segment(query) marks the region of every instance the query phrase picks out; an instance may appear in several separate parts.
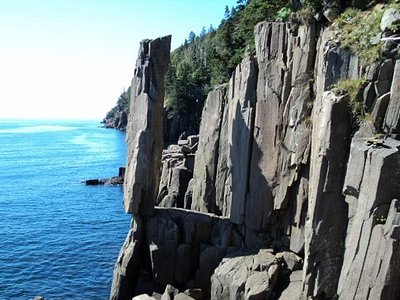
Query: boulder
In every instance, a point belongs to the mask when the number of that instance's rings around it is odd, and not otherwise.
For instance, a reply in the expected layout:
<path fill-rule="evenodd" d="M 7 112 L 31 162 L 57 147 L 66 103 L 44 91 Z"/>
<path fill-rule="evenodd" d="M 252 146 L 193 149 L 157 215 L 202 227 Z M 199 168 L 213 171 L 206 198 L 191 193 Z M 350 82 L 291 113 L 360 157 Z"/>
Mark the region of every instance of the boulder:
<path fill-rule="evenodd" d="M 140 294 L 142 295 L 138 295 L 132 298 L 132 300 L 155 300 L 157 299 L 146 294 Z"/>
<path fill-rule="evenodd" d="M 303 265 L 303 261 L 299 256 L 292 252 L 286 251 L 278 253 L 275 256 L 278 260 L 283 262 L 290 271 L 292 271 L 301 270 Z"/>
<path fill-rule="evenodd" d="M 193 300 L 195 299 L 189 296 L 184 293 L 179 293 L 179 294 L 175 296 L 174 300 Z"/>
<path fill-rule="evenodd" d="M 167 284 L 164 292 L 162 296 L 161 295 L 161 300 L 172 300 L 179 294 L 179 290 L 171 285 L 169 284 Z"/>
<path fill-rule="evenodd" d="M 215 270 L 211 278 L 211 299 L 268 299 L 276 284 L 280 268 L 277 261 L 269 249 L 261 249 L 258 253 L 244 252 L 239 252 L 224 258 L 220 264 Z"/>
<path fill-rule="evenodd" d="M 188 289 L 184 291 L 184 295 L 185 294 L 189 296 L 194 299 L 199 300 L 203 300 L 203 293 L 201 289 Z"/>
<path fill-rule="evenodd" d="M 385 11 L 381 20 L 380 27 L 381 31 L 391 31 L 394 25 L 398 25 L 400 22 L 400 9 L 398 8 L 390 8 L 386 10 Z"/>
<path fill-rule="evenodd" d="M 258 300 L 268 299 L 270 290 L 269 283 L 269 276 L 268 271 L 263 271 L 265 272 L 258 272 L 254 273 L 247 278 L 245 285 L 245 299 L 249 299 Z"/>
<path fill-rule="evenodd" d="M 303 272 L 301 271 L 295 271 L 291 273 L 290 278 L 290 282 L 289 284 L 280 295 L 279 300 L 300 300 L 302 296 L 302 291 L 303 281 L 302 283 Z"/>
<path fill-rule="evenodd" d="M 158 206 L 167 207 L 173 207 L 184 208 L 184 200 L 185 194 L 187 190 L 189 182 L 192 178 L 193 171 L 184 166 L 184 159 L 178 158 L 169 158 L 162 161 L 162 168 L 160 184 L 159 189 L 159 193 L 156 202 Z"/>

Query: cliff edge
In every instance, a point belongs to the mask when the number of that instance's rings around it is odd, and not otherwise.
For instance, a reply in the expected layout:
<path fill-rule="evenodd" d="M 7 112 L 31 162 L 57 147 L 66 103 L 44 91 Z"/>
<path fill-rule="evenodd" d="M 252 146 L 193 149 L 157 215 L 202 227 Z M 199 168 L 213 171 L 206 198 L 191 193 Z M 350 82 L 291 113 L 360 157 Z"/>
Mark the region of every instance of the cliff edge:
<path fill-rule="evenodd" d="M 156 293 L 169 300 L 182 291 L 187 298 L 204 299 L 400 299 L 400 293 L 400 234 L 400 140 L 400 60 L 395 56 L 386 54 L 381 61 L 365 66 L 357 55 L 339 46 L 330 27 L 322 28 L 316 24 L 309 25 L 262 22 L 255 27 L 256 56 L 249 52 L 237 67 L 228 83 L 217 87 L 209 93 L 203 110 L 199 137 L 180 141 L 162 152 L 162 128 L 163 78 L 169 58 L 170 37 L 142 42 L 132 85 L 132 107 L 127 126 L 128 162 L 125 180 L 125 210 L 133 215 L 131 227 L 115 267 L 113 284 L 110 299 L 132 299 L 135 295 Z M 356 113 L 350 91 L 341 89 L 343 81 L 356 82 L 362 78 L 362 83 L 356 88 L 357 102 L 365 109 L 362 115 Z"/>

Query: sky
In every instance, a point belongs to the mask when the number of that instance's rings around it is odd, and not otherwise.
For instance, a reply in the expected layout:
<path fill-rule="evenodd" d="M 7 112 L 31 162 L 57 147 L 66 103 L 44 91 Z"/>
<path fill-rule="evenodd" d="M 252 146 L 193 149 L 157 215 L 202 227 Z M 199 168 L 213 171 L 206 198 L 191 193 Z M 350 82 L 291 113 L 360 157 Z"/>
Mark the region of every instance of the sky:
<path fill-rule="evenodd" d="M 237 0 L 0 0 L 0 118 L 71 119 L 102 119 L 115 104 L 120 94 L 130 85 L 140 41 L 147 38 L 153 39 L 162 36 L 172 34 L 172 50 L 180 46 L 191 30 L 199 35 L 203 26 L 207 29 L 212 25 L 216 29 L 223 18 L 225 6 L 233 7 Z"/>

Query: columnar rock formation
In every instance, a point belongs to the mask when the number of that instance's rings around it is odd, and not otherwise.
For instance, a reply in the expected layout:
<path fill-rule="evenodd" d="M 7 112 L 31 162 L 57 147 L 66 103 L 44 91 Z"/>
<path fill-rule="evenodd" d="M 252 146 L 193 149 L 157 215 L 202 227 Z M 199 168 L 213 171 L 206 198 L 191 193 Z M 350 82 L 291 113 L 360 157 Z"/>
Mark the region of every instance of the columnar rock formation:
<path fill-rule="evenodd" d="M 127 163 L 124 181 L 124 204 L 125 210 L 134 216 L 131 229 L 120 255 L 114 274 L 113 289 L 111 293 L 111 299 L 126 299 L 134 295 L 134 289 L 130 286 L 135 284 L 141 264 L 144 244 L 144 227 L 141 217 L 154 215 L 154 204 L 156 200 L 160 175 L 161 157 L 163 146 L 163 129 L 164 77 L 169 62 L 171 35 L 153 40 L 142 40 L 131 86 L 131 104 L 126 136 L 127 148 Z"/>
<path fill-rule="evenodd" d="M 160 176 L 160 163 L 163 146 L 163 123 L 164 85 L 164 76 L 169 63 L 170 51 L 170 44 L 171 36 L 167 36 L 159 39 L 142 41 L 140 46 L 139 55 L 136 64 L 135 72 L 131 87 L 131 102 L 130 113 L 128 121 L 126 140 L 127 144 L 127 163 L 124 186 L 124 200 L 125 210 L 130 213 L 141 215 L 153 215 L 154 205 L 158 190 L 158 184 Z"/>
<path fill-rule="evenodd" d="M 164 152 L 162 174 L 160 186 L 162 130 L 156 120 L 161 120 L 162 78 L 168 58 L 164 51 L 167 39 L 156 40 L 143 46 L 132 87 L 134 97 L 128 127 L 128 166 L 125 184 L 125 209 L 134 215 L 132 227 L 116 265 L 111 299 L 127 299 L 141 292 L 163 292 L 168 283 L 182 290 L 200 288 L 205 299 L 400 299 L 400 262 L 400 202 L 400 142 L 398 138 L 400 119 L 400 61 L 390 58 L 363 68 L 357 57 L 335 43 L 329 31 L 312 24 L 306 25 L 262 22 L 255 27 L 256 57 L 248 52 L 228 83 L 217 87 L 209 93 L 203 112 L 198 143 L 182 141 Z M 371 117 L 361 121 L 353 114 L 348 95 L 337 95 L 331 90 L 334 84 L 344 79 L 356 79 L 366 76 L 367 80 L 359 92 Z M 154 208 L 154 202 L 165 207 Z M 193 164 L 193 154 L 197 150 Z"/>

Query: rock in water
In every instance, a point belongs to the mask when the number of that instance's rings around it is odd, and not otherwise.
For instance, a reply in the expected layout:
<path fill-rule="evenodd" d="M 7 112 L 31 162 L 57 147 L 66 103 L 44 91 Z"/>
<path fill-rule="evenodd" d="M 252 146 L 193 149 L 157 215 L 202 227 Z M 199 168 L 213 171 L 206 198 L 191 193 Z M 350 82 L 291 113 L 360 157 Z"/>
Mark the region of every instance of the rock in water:
<path fill-rule="evenodd" d="M 171 35 L 153 40 L 143 40 L 140 47 L 133 80 L 131 86 L 131 104 L 128 120 L 126 142 L 127 140 L 127 164 L 124 185 L 124 205 L 126 212 L 143 215 L 152 215 L 154 210 L 154 202 L 157 196 L 159 179 L 160 179 L 160 163 L 163 146 L 163 115 L 164 93 L 164 78 L 170 59 L 170 49 Z"/>

